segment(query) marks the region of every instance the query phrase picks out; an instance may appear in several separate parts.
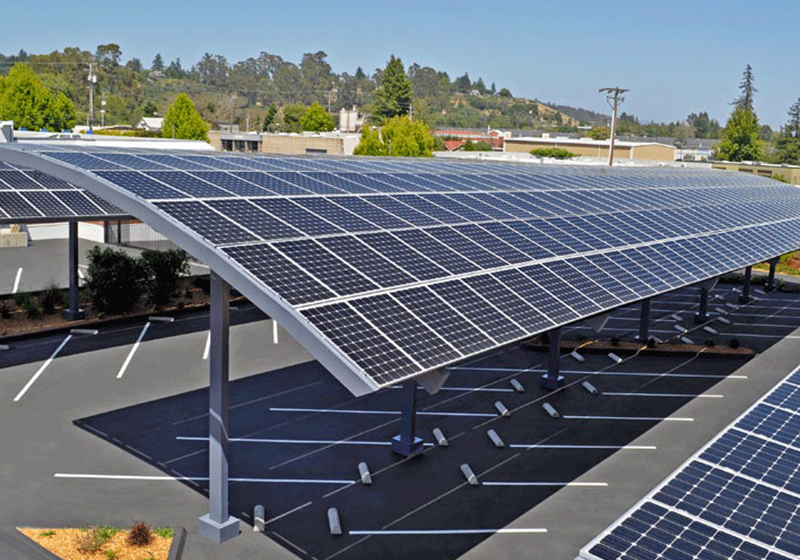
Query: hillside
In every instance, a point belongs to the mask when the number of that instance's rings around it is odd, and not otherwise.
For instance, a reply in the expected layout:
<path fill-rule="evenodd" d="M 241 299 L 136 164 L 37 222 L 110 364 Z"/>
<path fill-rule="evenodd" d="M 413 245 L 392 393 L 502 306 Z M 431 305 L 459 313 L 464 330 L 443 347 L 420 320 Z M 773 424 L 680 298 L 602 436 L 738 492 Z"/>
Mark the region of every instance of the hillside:
<path fill-rule="evenodd" d="M 112 43 L 98 46 L 94 53 L 70 47 L 47 54 L 31 54 L 21 51 L 15 55 L 0 55 L 0 74 L 5 75 L 15 63 L 24 62 L 34 69 L 47 87 L 56 92 L 62 92 L 75 103 L 78 124 L 87 122 L 89 109 L 86 84 L 91 64 L 97 76 L 94 104 L 95 123 L 100 125 L 101 109 L 105 109 L 105 124 L 135 124 L 143 116 L 162 115 L 177 94 L 184 91 L 191 96 L 204 119 L 215 124 L 235 124 L 252 129 L 259 128 L 270 105 L 284 108 L 293 104 L 308 105 L 316 101 L 335 114 L 342 108 L 356 106 L 369 112 L 382 70 L 377 68 L 370 76 L 358 67 L 353 74 L 333 72 L 325 52 L 306 53 L 297 64 L 265 52 L 242 61 L 229 63 L 224 56 L 207 53 L 187 69 L 179 59 L 167 63 L 159 55 L 148 65 L 135 58 L 123 62 L 121 46 Z M 414 63 L 406 68 L 414 93 L 412 108 L 415 118 L 424 119 L 431 127 L 452 128 L 547 128 L 572 129 L 583 121 L 596 122 L 603 117 L 590 111 L 514 97 L 507 89 L 486 86 L 482 78 L 472 80 L 468 74 L 453 79 L 445 72 Z"/>

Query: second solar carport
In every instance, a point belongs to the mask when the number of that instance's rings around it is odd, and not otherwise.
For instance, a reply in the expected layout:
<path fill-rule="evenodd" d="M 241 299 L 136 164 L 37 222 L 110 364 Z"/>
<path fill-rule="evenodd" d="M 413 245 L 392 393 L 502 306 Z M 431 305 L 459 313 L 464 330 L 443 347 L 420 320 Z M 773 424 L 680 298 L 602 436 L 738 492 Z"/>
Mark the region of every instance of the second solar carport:
<path fill-rule="evenodd" d="M 210 536 L 218 541 L 235 534 L 237 523 L 227 514 L 226 429 L 227 330 L 226 295 L 228 282 L 277 320 L 355 395 L 397 383 L 428 379 L 434 390 L 447 374 L 446 368 L 469 358 L 600 313 L 774 257 L 800 246 L 800 199 L 796 188 L 753 177 L 712 172 L 663 169 L 611 169 L 540 168 L 503 164 L 454 164 L 440 162 L 169 155 L 140 151 L 120 166 L 102 150 L 13 146 L 0 152 L 0 159 L 27 165 L 86 188 L 159 230 L 213 269 L 211 483 L 212 516 L 206 520 Z M 620 261 L 633 262 L 646 289 L 637 291 L 616 279 L 626 272 Z M 401 440 L 412 453 L 414 441 L 413 424 L 408 424 Z M 620 234 L 620 219 L 639 242 Z M 413 399 L 409 398 L 407 420 L 413 421 Z M 373 181 L 349 181 L 350 173 Z M 254 227 L 272 221 L 271 229 Z"/>

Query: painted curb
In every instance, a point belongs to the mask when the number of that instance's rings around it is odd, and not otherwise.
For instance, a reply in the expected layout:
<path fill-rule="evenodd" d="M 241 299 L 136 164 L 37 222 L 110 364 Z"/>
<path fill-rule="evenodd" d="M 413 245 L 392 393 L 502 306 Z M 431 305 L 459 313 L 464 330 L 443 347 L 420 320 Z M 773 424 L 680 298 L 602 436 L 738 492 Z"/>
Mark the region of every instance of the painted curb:
<path fill-rule="evenodd" d="M 181 560 L 185 543 L 186 535 L 186 531 L 184 527 L 175 527 L 173 540 L 168 555 L 167 560 Z"/>

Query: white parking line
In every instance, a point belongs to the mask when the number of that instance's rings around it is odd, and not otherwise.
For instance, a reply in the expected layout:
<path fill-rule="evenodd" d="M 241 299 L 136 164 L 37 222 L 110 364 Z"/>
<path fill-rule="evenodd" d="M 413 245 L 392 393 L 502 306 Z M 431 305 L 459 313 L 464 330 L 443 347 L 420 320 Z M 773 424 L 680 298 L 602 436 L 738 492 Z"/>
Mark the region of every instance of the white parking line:
<path fill-rule="evenodd" d="M 139 348 L 140 344 L 151 324 L 150 322 L 147 322 L 143 328 L 137 340 L 131 349 L 123 364 L 116 377 L 118 379 L 122 378 L 125 372 L 128 367 L 131 360 L 137 349 Z"/>
<path fill-rule="evenodd" d="M 228 443 L 256 443 L 279 444 L 318 445 L 353 445 L 376 446 L 391 446 L 391 441 L 374 441 L 352 440 L 306 440 L 250 438 L 230 438 Z M 208 437 L 176 436 L 176 440 L 185 441 L 208 441 Z M 432 446 L 435 444 L 425 442 L 424 446 Z"/>
<path fill-rule="evenodd" d="M 543 487 L 555 486 L 566 487 L 608 487 L 608 483 L 604 482 L 523 482 L 501 481 L 481 481 L 481 486 L 517 486 L 526 487 L 524 486 Z"/>
<path fill-rule="evenodd" d="M 313 413 L 359 414 L 394 415 L 400 415 L 400 411 L 366 410 L 327 409 L 303 408 L 284 408 L 272 407 L 268 410 L 272 412 L 288 412 Z M 470 413 L 418 411 L 417 415 L 443 416 L 466 417 L 486 417 L 493 418 L 498 416 L 498 414 L 490 413 Z"/>
<path fill-rule="evenodd" d="M 209 330 L 207 337 L 203 354 L 203 360 L 208 360 L 210 351 L 211 335 L 210 331 Z"/>
<path fill-rule="evenodd" d="M 347 533 L 351 535 L 372 535 L 376 536 L 381 535 L 464 535 L 489 534 L 538 534 L 547 533 L 547 528 L 522 528 L 518 529 L 512 528 L 499 528 L 497 529 L 462 529 L 440 530 L 352 530 Z"/>
<path fill-rule="evenodd" d="M 613 396 L 636 397 L 650 397 L 657 398 L 661 397 L 666 398 L 723 398 L 723 395 L 715 394 L 688 394 L 666 393 L 647 393 L 625 392 L 603 392 L 603 396 Z"/>
<path fill-rule="evenodd" d="M 125 475 L 93 474 L 61 473 L 55 473 L 54 478 L 75 479 L 109 480 L 146 481 L 191 481 L 196 482 L 208 481 L 210 477 L 182 477 L 169 476 Z M 231 477 L 228 482 L 259 483 L 292 484 L 351 484 L 357 482 L 354 480 L 320 479 L 279 479 L 257 478 L 237 478 Z"/>
<path fill-rule="evenodd" d="M 273 344 L 277 345 L 279 343 L 278 336 L 278 326 L 277 322 L 274 320 L 272 321 L 273 325 Z"/>
<path fill-rule="evenodd" d="M 637 417 L 615 416 L 590 416 L 570 415 L 566 415 L 562 418 L 573 420 L 598 420 L 605 421 L 603 420 L 618 421 L 653 421 L 658 422 L 662 421 L 685 422 L 693 422 L 694 418 L 682 417 Z"/>
<path fill-rule="evenodd" d="M 16 294 L 18 290 L 23 269 L 22 267 L 19 267 L 17 272 L 16 275 L 12 290 L 12 294 Z"/>
<path fill-rule="evenodd" d="M 510 444 L 509 448 L 538 449 L 573 449 L 577 450 L 596 449 L 636 450 L 656 450 L 657 446 L 633 445 L 623 445 L 619 446 L 611 445 L 590 445 L 568 444 Z"/>
<path fill-rule="evenodd" d="M 53 353 L 40 367 L 34 375 L 12 401 L 17 402 L 20 400 L 33 384 L 56 357 L 74 335 L 69 334 L 62 342 Z"/>
<path fill-rule="evenodd" d="M 594 375 L 617 376 L 648 377 L 672 377 L 683 378 L 748 379 L 746 375 L 730 375 L 704 374 L 653 373 L 649 372 L 596 371 L 572 370 L 560 370 L 560 373 L 566 375 Z M 458 370 L 464 370 L 482 372 L 498 372 L 543 373 L 548 370 L 537 368 L 532 369 L 518 368 L 503 368 L 456 366 L 449 369 Z"/>

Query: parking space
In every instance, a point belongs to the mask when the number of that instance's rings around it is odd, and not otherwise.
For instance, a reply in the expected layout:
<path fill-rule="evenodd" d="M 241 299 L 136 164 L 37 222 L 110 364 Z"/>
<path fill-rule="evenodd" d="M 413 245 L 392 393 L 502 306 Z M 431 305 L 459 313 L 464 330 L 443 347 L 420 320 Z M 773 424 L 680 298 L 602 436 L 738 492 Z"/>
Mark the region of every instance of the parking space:
<path fill-rule="evenodd" d="M 240 557 L 257 550 L 276 558 L 407 558 L 411 556 L 446 558 L 513 557 L 513 551 L 534 547 L 546 558 L 570 558 L 632 499 L 649 491 L 654 474 L 675 467 L 696 441 L 709 440 L 718 421 L 744 407 L 750 397 L 797 365 L 793 353 L 800 344 L 800 295 L 756 293 L 758 300 L 740 307 L 729 285 L 714 289 L 711 303 L 713 335 L 694 323 L 699 290 L 685 289 L 653 301 L 651 332 L 664 340 L 682 335 L 673 326 L 680 323 L 700 343 L 711 337 L 720 346 L 735 338 L 761 355 L 754 360 L 712 359 L 700 355 L 626 356 L 619 365 L 603 354 L 585 353 L 585 363 L 562 356 L 566 387 L 552 394 L 538 388 L 547 355 L 517 346 L 455 367 L 443 391 L 432 397 L 420 390 L 417 429 L 428 444 L 421 457 L 402 460 L 387 445 L 398 430 L 402 390 L 388 389 L 356 400 L 295 342 L 249 305 L 232 312 L 230 420 L 231 450 L 231 512 L 250 524 L 256 504 L 266 506 L 267 539 L 244 526 L 245 534 L 216 549 L 194 535 L 194 521 L 207 510 L 207 332 L 208 314 L 189 314 L 172 323 L 153 321 L 87 334 L 21 341 L 0 356 L 0 422 L 11 428 L 2 433 L 4 479 L 0 525 L 125 524 L 134 516 L 159 524 L 179 523 L 190 528 L 187 557 Z M 600 334 L 581 327 L 567 331 L 564 338 L 630 337 L 638 331 L 638 306 L 616 311 Z M 344 535 L 330 536 L 326 514 L 331 506 L 340 511 Z M 367 462 L 374 484 L 362 484 L 357 466 Z M 467 463 L 480 483 L 472 487 L 460 468 Z M 591 396 L 580 384 L 588 380 L 603 393 Z M 436 445 L 435 427 L 447 437 L 448 447 Z M 547 402 L 562 416 L 554 420 L 542 408 Z M 493 429 L 504 445 L 498 448 L 486 433 Z M 629 465 L 655 465 L 631 474 Z M 509 410 L 509 417 L 498 415 L 497 402 Z M 511 385 L 512 378 L 525 389 L 521 393 Z"/>

